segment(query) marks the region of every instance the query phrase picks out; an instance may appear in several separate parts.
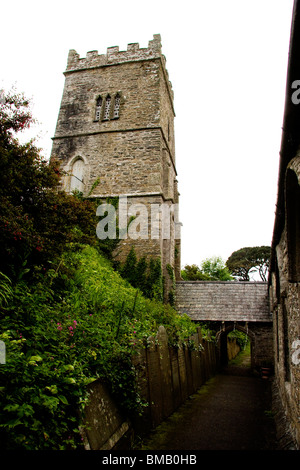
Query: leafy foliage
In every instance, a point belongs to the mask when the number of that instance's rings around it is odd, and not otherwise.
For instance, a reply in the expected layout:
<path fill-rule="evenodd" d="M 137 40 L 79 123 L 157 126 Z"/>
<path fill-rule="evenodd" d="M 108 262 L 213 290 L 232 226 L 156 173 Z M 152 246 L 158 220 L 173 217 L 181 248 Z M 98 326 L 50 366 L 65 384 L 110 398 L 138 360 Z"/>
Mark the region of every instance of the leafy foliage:
<path fill-rule="evenodd" d="M 119 239 L 98 241 L 95 231 L 97 223 L 96 210 L 99 200 L 84 199 L 80 193 L 70 195 L 59 189 L 60 179 L 62 175 L 58 162 L 53 161 L 49 163 L 41 157 L 39 151 L 32 142 L 21 145 L 15 136 L 16 132 L 29 127 L 32 121 L 29 103 L 22 95 L 13 95 L 9 93 L 5 97 L 4 103 L 0 104 L 0 168 L 1 174 L 0 197 L 0 271 L 15 279 L 29 272 L 32 266 L 42 266 L 45 270 L 50 267 L 49 260 L 61 255 L 67 243 L 77 242 L 86 243 L 96 246 L 109 257 L 116 247 Z M 110 203 L 117 204 L 114 199 Z"/>
<path fill-rule="evenodd" d="M 84 245 L 80 247 L 72 245 L 70 251 L 65 251 L 57 265 L 45 273 L 36 273 L 36 281 L 29 285 L 21 280 L 13 287 L 13 297 L 2 311 L 0 339 L 6 343 L 7 361 L 0 369 L 1 392 L 0 399 L 1 445 L 5 448 L 48 449 L 77 448 L 81 444 L 79 430 L 81 419 L 75 411 L 84 411 L 84 406 L 88 399 L 87 384 L 98 378 L 107 384 L 120 405 L 129 413 L 140 408 L 140 396 L 135 384 L 135 373 L 131 360 L 132 355 L 144 344 L 148 336 L 155 335 L 159 325 L 164 325 L 173 344 L 185 339 L 195 332 L 195 326 L 188 317 L 178 315 L 170 306 L 145 298 L 112 268 L 109 261 L 99 254 L 95 247 Z"/>
<path fill-rule="evenodd" d="M 249 340 L 248 336 L 244 333 L 236 329 L 233 329 L 228 335 L 228 337 L 233 338 L 235 338 L 238 345 L 240 346 L 241 350 L 245 349 L 245 348 L 249 342 Z"/>
<path fill-rule="evenodd" d="M 209 280 L 209 277 L 203 273 L 199 267 L 195 264 L 191 265 L 186 265 L 182 271 L 181 269 L 181 277 L 185 280 L 189 280 L 193 281 L 200 280 Z"/>
<path fill-rule="evenodd" d="M 181 272 L 182 278 L 185 280 L 192 280 L 215 281 L 229 281 L 233 279 L 229 270 L 224 264 L 223 260 L 219 257 L 211 257 L 213 258 L 208 258 L 203 261 L 200 269 L 196 264 L 190 265 L 186 265 Z"/>
<path fill-rule="evenodd" d="M 179 316 L 173 308 L 160 302 L 162 280 L 160 262 L 129 259 L 123 274 L 141 290 L 134 288 L 113 269 L 109 258 L 118 241 L 106 243 L 96 238 L 96 201 L 84 200 L 81 194 L 69 195 L 59 190 L 60 168 L 55 162 L 47 163 L 32 142 L 21 146 L 15 133 L 29 126 L 32 120 L 28 101 L 21 95 L 6 94 L 4 102 L 0 104 L 0 168 L 1 172 L 0 201 L 0 338 L 6 345 L 6 363 L 0 366 L 0 448 L 5 449 L 50 450 L 80 448 L 81 439 L 79 430 L 88 398 L 88 384 L 98 378 L 105 382 L 127 413 L 140 410 L 141 402 L 131 358 L 150 335 L 155 335 L 159 325 L 165 325 L 171 344 L 183 341 L 195 332 L 195 326 L 187 316 Z M 150 298 L 144 298 L 142 291 Z"/>
<path fill-rule="evenodd" d="M 226 262 L 227 268 L 232 271 L 233 275 L 240 280 L 246 281 L 250 281 L 250 273 L 259 272 L 260 277 L 262 281 L 266 281 L 269 267 L 269 263 L 271 252 L 271 248 L 268 246 L 262 246 L 258 247 L 245 247 L 233 252 Z"/>
<path fill-rule="evenodd" d="M 95 203 L 90 201 L 69 195 L 57 189 L 60 181 L 60 172 L 58 164 L 54 162 L 48 163 L 40 156 L 39 151 L 32 142 L 21 145 L 15 136 L 16 132 L 29 127 L 32 120 L 28 101 L 21 95 L 15 95 L 7 94 L 4 101 L 0 106 L 0 168 L 1 174 L 0 197 L 0 270 L 6 274 L 16 279 L 24 269 L 34 265 L 47 265 L 49 260 L 62 253 L 66 242 L 78 241 L 95 244 L 96 240 L 95 234 L 96 216 Z"/>
<path fill-rule="evenodd" d="M 149 262 L 147 260 L 145 256 L 138 260 L 135 251 L 134 247 L 132 247 L 123 265 L 120 265 L 118 269 L 123 278 L 127 280 L 134 287 L 140 289 L 144 296 L 150 299 L 155 299 L 163 302 L 163 282 L 161 264 L 161 260 L 151 258 Z"/>

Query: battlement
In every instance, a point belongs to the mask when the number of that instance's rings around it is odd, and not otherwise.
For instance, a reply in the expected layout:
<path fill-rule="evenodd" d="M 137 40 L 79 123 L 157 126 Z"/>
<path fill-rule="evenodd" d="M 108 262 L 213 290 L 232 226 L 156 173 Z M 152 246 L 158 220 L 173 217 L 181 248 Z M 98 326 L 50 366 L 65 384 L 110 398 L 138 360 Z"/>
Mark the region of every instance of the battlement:
<path fill-rule="evenodd" d="M 119 46 L 109 47 L 107 49 L 107 53 L 99 55 L 97 50 L 87 52 L 86 58 L 80 58 L 78 53 L 74 50 L 69 51 L 66 73 L 67 72 L 89 68 L 91 68 L 119 64 L 125 62 L 132 61 L 147 60 L 157 58 L 161 58 L 165 66 L 165 58 L 161 51 L 161 38 L 159 34 L 155 34 L 148 44 L 148 48 L 140 48 L 138 43 L 134 43 L 128 44 L 126 51 L 119 51 Z"/>
<path fill-rule="evenodd" d="M 90 69 L 122 64 L 128 62 L 157 59 L 158 57 L 161 61 L 167 85 L 172 102 L 174 97 L 174 95 L 166 66 L 166 58 L 162 53 L 161 38 L 160 34 L 154 34 L 152 40 L 148 41 L 148 48 L 140 48 L 138 43 L 131 43 L 127 45 L 127 51 L 120 51 L 119 46 L 109 47 L 107 49 L 107 53 L 99 55 L 97 50 L 88 51 L 85 58 L 80 58 L 79 54 L 73 49 L 69 50 L 66 72 L 65 70 L 65 75 L 79 71 Z"/>

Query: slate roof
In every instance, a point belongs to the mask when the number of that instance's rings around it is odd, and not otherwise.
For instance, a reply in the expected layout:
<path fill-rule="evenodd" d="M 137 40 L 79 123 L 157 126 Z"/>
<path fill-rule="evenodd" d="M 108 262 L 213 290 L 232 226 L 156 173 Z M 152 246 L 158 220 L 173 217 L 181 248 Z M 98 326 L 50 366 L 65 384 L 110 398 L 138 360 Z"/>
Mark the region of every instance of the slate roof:
<path fill-rule="evenodd" d="M 203 281 L 180 281 L 176 283 L 176 307 L 179 313 L 186 313 L 192 320 L 199 321 L 237 321 L 260 322 L 272 322 L 272 316 L 269 309 L 268 292 L 268 284 L 265 282 L 239 282 L 231 281 L 227 282 Z"/>

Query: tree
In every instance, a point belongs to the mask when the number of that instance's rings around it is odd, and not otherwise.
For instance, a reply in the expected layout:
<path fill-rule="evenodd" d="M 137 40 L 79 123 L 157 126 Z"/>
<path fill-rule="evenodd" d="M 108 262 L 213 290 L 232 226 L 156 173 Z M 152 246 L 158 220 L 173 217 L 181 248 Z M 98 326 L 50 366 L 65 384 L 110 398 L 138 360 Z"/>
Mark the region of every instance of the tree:
<path fill-rule="evenodd" d="M 182 271 L 181 269 L 181 277 L 185 280 L 193 280 L 191 281 L 198 280 L 209 280 L 209 278 L 208 276 L 203 274 L 200 269 L 196 264 L 192 264 L 194 265 L 186 265 Z"/>
<path fill-rule="evenodd" d="M 190 265 L 186 265 L 182 271 L 181 270 L 181 275 L 184 280 L 196 280 L 219 281 L 229 281 L 233 279 L 228 269 L 224 264 L 223 260 L 219 257 L 212 257 L 204 260 L 201 264 L 201 269 L 196 264 Z"/>
<path fill-rule="evenodd" d="M 208 258 L 203 261 L 201 265 L 202 271 L 204 274 L 210 277 L 210 280 L 214 280 L 227 281 L 233 280 L 233 278 L 229 270 L 225 265 L 223 261 L 220 257 L 211 257 L 213 258 Z"/>
<path fill-rule="evenodd" d="M 2 96 L 0 104 L 0 172 L 1 176 L 0 189 L 0 271 L 12 277 L 19 276 L 24 267 L 28 270 L 33 266 L 46 266 L 63 251 L 68 242 L 96 243 L 95 227 L 97 222 L 95 204 L 91 202 L 59 190 L 60 176 L 59 166 L 55 161 L 48 164 L 32 141 L 21 145 L 17 138 L 18 133 L 29 127 L 33 121 L 28 100 L 21 94 L 10 92 Z"/>
<path fill-rule="evenodd" d="M 251 273 L 258 272 L 262 281 L 266 282 L 269 265 L 271 250 L 270 246 L 262 246 L 258 247 L 245 247 L 233 252 L 226 262 L 227 267 L 238 280 L 249 281 Z"/>

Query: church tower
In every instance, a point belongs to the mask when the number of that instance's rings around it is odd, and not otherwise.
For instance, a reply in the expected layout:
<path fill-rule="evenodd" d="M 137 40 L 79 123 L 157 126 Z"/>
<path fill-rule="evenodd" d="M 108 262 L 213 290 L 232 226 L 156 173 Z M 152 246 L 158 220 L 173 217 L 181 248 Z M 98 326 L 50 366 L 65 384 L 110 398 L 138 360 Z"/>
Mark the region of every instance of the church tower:
<path fill-rule="evenodd" d="M 65 82 L 52 149 L 51 158 L 58 159 L 66 175 L 63 181 L 64 189 L 69 192 L 77 189 L 86 196 L 99 198 L 105 200 L 111 197 L 120 197 L 122 209 L 128 209 L 128 221 L 131 214 L 130 207 L 147 209 L 149 231 L 141 230 L 140 236 L 131 237 L 128 235 L 121 240 L 118 250 L 120 261 L 124 260 L 133 245 L 138 258 L 144 256 L 161 259 L 164 276 L 167 278 L 171 265 L 177 278 L 180 278 L 180 243 L 177 218 L 178 194 L 175 161 L 174 116 L 173 92 L 166 68 L 166 61 L 161 49 L 161 35 L 154 35 L 147 48 L 140 48 L 138 43 L 129 44 L 126 51 L 119 51 L 119 47 L 109 47 L 106 54 L 99 55 L 97 51 L 88 52 L 85 58 L 80 58 L 75 50 L 70 50 L 65 74 Z M 157 213 L 157 207 L 169 209 L 170 221 L 170 234 L 164 235 L 162 228 L 162 212 Z M 153 225 L 159 223 L 159 233 Z"/>

